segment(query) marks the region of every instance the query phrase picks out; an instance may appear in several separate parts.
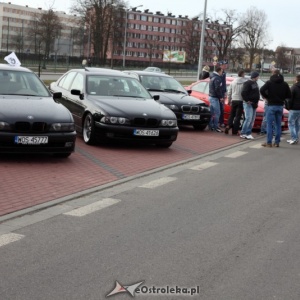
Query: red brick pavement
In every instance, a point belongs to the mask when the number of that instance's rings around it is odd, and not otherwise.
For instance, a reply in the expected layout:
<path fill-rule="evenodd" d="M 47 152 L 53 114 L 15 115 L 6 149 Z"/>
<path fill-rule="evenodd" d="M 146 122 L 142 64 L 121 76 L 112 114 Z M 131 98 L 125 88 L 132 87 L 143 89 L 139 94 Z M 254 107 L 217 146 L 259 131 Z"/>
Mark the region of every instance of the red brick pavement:
<path fill-rule="evenodd" d="M 0 196 L 0 216 L 4 215 L 76 193 L 114 181 L 167 165 L 189 159 L 205 153 L 241 142 L 241 138 L 207 131 L 199 132 L 189 128 L 184 128 L 179 134 L 177 141 L 168 149 L 163 149 L 152 146 L 124 146 L 120 145 L 92 146 L 85 145 L 80 136 L 77 140 L 76 151 L 67 159 L 60 159 L 49 156 L 35 155 L 1 155 L 0 160 L 1 179 L 0 184 L 1 191 Z"/>

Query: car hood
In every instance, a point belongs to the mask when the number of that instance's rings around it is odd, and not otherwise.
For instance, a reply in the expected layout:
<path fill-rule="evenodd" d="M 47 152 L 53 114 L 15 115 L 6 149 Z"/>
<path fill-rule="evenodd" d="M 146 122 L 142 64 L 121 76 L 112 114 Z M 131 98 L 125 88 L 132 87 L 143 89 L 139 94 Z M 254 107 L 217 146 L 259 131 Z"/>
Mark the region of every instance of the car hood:
<path fill-rule="evenodd" d="M 196 98 L 192 96 L 181 94 L 183 93 L 177 93 L 157 92 L 151 92 L 150 91 L 151 95 L 159 95 L 160 97 L 159 102 L 163 104 L 167 104 L 169 105 L 173 104 L 188 105 L 195 105 L 204 104 L 205 102 Z"/>
<path fill-rule="evenodd" d="M 127 98 L 114 98 L 100 99 L 95 97 L 91 97 L 96 107 L 101 111 L 110 115 L 123 116 L 129 118 L 143 116 L 147 115 L 148 117 L 157 118 L 165 118 L 176 119 L 175 114 L 168 108 L 152 99 L 131 98 L 130 100 Z"/>
<path fill-rule="evenodd" d="M 22 121 L 29 121 L 29 116 L 33 117 L 32 121 L 38 122 L 42 121 L 45 122 L 49 121 L 54 122 L 72 122 L 73 119 L 70 113 L 64 106 L 60 104 L 55 102 L 51 97 L 41 97 L 7 96 L 0 96 L 0 121 L 7 121 L 11 122 Z"/>

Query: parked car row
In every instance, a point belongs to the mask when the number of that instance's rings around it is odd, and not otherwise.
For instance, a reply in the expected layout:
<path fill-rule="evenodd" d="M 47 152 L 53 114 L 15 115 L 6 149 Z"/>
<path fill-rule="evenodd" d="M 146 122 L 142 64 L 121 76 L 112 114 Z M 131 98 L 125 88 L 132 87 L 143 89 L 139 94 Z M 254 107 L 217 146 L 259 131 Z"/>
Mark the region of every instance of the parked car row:
<path fill-rule="evenodd" d="M 49 153 L 66 158 L 75 150 L 76 132 L 81 133 L 86 144 L 100 143 L 111 140 L 131 141 L 154 144 L 159 147 L 170 147 L 177 138 L 180 124 L 193 126 L 195 130 L 204 130 L 209 123 L 210 115 L 208 96 L 209 80 L 200 80 L 185 88 L 176 80 L 172 77 L 163 73 L 142 71 L 120 71 L 98 68 L 73 69 L 62 75 L 57 81 L 50 84 L 50 92 L 36 74 L 25 68 L 6 65 L 0 65 L 0 152 L 5 153 Z M 263 101 L 259 102 L 254 128 L 259 128 L 263 117 Z M 226 99 L 224 117 L 226 123 L 230 113 L 230 108 Z M 287 129 L 288 111 L 285 111 L 282 126 Z M 227 77 L 227 85 L 231 83 L 234 77 Z M 263 83 L 260 79 L 258 83 L 261 87 Z"/>

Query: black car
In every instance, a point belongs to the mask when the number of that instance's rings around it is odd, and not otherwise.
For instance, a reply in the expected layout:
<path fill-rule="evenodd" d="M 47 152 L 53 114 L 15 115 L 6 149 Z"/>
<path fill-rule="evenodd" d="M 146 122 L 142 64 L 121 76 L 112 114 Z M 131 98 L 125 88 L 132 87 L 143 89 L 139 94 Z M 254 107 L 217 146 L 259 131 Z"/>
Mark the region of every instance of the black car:
<path fill-rule="evenodd" d="M 4 64 L 0 64 L 0 153 L 47 153 L 54 154 L 61 157 L 67 157 L 74 151 L 76 136 L 75 126 L 73 118 L 70 112 L 62 105 L 56 102 L 56 98 L 61 96 L 61 94 L 55 94 L 51 95 L 47 88 L 37 75 L 27 68 L 12 66 Z"/>
<path fill-rule="evenodd" d="M 171 109 L 176 115 L 179 124 L 192 125 L 197 130 L 204 130 L 208 125 L 210 118 L 210 110 L 208 105 L 203 101 L 189 95 L 189 94 L 181 84 L 174 78 L 166 74 L 141 71 L 125 71 L 123 72 L 138 79 L 147 90 L 153 95 L 159 95 L 159 102 Z"/>
<path fill-rule="evenodd" d="M 62 97 L 59 101 L 70 110 L 74 118 L 77 131 L 82 132 L 85 143 L 92 144 L 110 139 L 140 141 L 144 143 L 152 143 L 162 147 L 170 147 L 177 138 L 178 130 L 176 116 L 171 110 L 156 101 L 159 97 L 153 98 L 145 88 L 134 78 L 119 71 L 109 69 L 93 68 L 87 68 L 83 69 L 74 69 L 69 71 L 56 81 L 50 84 L 50 90 L 53 92 L 62 92 Z"/>

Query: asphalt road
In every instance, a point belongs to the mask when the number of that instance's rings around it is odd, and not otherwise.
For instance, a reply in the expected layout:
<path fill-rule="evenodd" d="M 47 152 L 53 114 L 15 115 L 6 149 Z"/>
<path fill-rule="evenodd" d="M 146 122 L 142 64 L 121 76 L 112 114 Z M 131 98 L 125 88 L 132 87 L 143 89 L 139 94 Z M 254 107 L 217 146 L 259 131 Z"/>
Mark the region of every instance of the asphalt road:
<path fill-rule="evenodd" d="M 12 232 L 0 237 L 0 281 L 1 299 L 6 300 L 106 299 L 106 295 L 114 289 L 116 280 L 125 286 L 143 281 L 142 286 L 151 287 L 194 287 L 199 286 L 200 294 L 195 295 L 194 299 L 217 300 L 254 300 L 258 299 L 295 300 L 300 298 L 299 270 L 300 266 L 299 221 L 299 172 L 298 161 L 300 145 L 291 146 L 283 142 L 280 148 L 262 149 L 258 140 L 207 156 L 201 159 L 119 185 L 109 189 L 26 216 L 0 224 L 0 231 L 3 226 L 11 228 Z M 172 295 L 168 297 L 161 295 L 156 299 L 187 299 L 186 295 Z M 115 299 L 133 299 L 127 292 L 110 298 Z M 135 297 L 143 299 L 154 299 L 153 294 Z"/>

